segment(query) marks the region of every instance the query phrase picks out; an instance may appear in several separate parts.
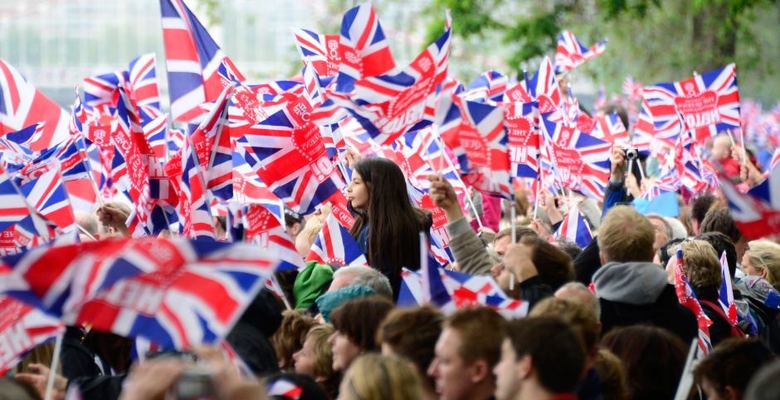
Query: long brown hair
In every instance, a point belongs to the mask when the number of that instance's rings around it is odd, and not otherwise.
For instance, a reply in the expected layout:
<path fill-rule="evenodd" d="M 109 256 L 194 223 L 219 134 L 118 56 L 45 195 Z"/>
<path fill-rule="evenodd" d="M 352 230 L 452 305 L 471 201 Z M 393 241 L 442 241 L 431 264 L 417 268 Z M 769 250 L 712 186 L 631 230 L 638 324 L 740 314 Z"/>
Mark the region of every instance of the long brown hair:
<path fill-rule="evenodd" d="M 404 176 L 400 168 L 390 160 L 382 158 L 370 158 L 361 160 L 354 166 L 354 170 L 358 173 L 367 187 L 369 193 L 367 212 L 357 212 L 356 221 L 350 233 L 356 237 L 363 228 L 368 224 L 368 243 L 366 255 L 371 266 L 378 269 L 390 277 L 400 277 L 401 268 L 405 267 L 415 270 L 420 266 L 419 245 L 419 232 L 425 228 L 426 214 L 411 205 Z M 391 278 L 391 282 L 396 291 L 396 279 Z"/>

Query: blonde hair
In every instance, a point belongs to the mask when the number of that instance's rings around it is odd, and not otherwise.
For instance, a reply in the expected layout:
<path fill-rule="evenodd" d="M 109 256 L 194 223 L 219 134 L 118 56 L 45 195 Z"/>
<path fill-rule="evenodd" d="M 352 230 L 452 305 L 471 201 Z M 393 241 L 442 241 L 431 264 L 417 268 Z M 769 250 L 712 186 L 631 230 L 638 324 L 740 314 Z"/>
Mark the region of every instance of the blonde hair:
<path fill-rule="evenodd" d="M 604 400 L 624 400 L 628 399 L 628 387 L 626 373 L 621 360 L 613 353 L 607 349 L 600 349 L 593 366 L 596 370 L 601 383 L 602 395 Z"/>
<path fill-rule="evenodd" d="M 766 280 L 777 289 L 780 288 L 780 244 L 775 243 L 768 240 L 756 240 L 748 243 L 748 256 L 751 264 L 756 268 L 766 270 Z"/>
<path fill-rule="evenodd" d="M 615 206 L 607 214 L 599 229 L 597 238 L 600 251 L 606 262 L 653 261 L 654 255 L 655 229 L 648 219 L 631 207 L 625 206 Z"/>
<path fill-rule="evenodd" d="M 334 375 L 332 364 L 333 357 L 332 348 L 328 343 L 328 339 L 335 331 L 332 325 L 326 324 L 313 326 L 308 332 L 306 336 L 306 340 L 313 340 L 314 358 L 313 372 L 314 376 L 326 378 Z"/>
<path fill-rule="evenodd" d="M 423 393 L 420 379 L 415 367 L 408 361 L 396 356 L 385 356 L 377 354 L 366 354 L 357 358 L 350 366 L 343 379 L 340 394 L 345 394 L 348 399 L 360 400 L 364 399 L 379 400 L 417 400 L 423 398 Z"/>
<path fill-rule="evenodd" d="M 565 299 L 553 297 L 549 297 L 536 304 L 529 314 L 530 317 L 548 316 L 552 316 L 560 318 L 568 324 L 578 335 L 582 341 L 587 352 L 591 352 L 596 346 L 599 339 L 601 327 L 593 309 L 589 306 L 571 299 Z"/>
<path fill-rule="evenodd" d="M 719 259 L 715 250 L 709 243 L 703 240 L 686 240 L 681 243 L 683 253 L 684 269 L 693 288 L 702 288 L 719 287 L 722 280 Z"/>

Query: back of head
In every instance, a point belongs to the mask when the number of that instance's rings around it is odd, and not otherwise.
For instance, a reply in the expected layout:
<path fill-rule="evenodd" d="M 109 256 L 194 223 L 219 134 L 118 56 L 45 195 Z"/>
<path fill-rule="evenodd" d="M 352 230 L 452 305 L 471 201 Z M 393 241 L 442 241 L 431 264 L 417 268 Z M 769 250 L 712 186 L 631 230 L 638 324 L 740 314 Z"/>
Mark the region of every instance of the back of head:
<path fill-rule="evenodd" d="M 385 356 L 377 354 L 366 354 L 357 358 L 350 366 L 345 374 L 341 384 L 340 395 L 348 399 L 393 400 L 417 400 L 422 398 L 423 394 L 419 376 L 412 365 L 405 360 L 395 356 Z"/>
<path fill-rule="evenodd" d="M 376 294 L 382 296 L 392 299 L 393 297 L 392 289 L 389 281 L 386 276 L 376 269 L 371 268 L 367 268 L 364 266 L 346 266 L 336 270 L 334 274 L 334 279 L 343 275 L 348 275 L 352 276 L 350 285 L 363 285 L 373 289 Z"/>
<path fill-rule="evenodd" d="M 729 209 L 727 208 L 716 207 L 710 209 L 706 214 L 701 224 L 700 229 L 701 233 L 712 232 L 721 232 L 730 238 L 735 244 L 742 238 L 742 234 L 738 229 Z"/>
<path fill-rule="evenodd" d="M 580 338 L 585 346 L 585 350 L 589 353 L 595 349 L 600 335 L 600 324 L 592 308 L 573 300 L 551 297 L 543 300 L 536 304 L 530 313 L 530 317 L 538 317 L 547 316 L 560 318 L 568 324 Z"/>
<path fill-rule="evenodd" d="M 777 383 L 780 379 L 780 360 L 776 360 L 762 367 L 754 376 L 750 381 L 744 395 L 744 400 L 775 400 L 780 398 L 780 387 Z"/>
<path fill-rule="evenodd" d="M 697 289 L 719 288 L 721 283 L 722 277 L 719 259 L 714 249 L 708 242 L 701 240 L 686 240 L 681 243 L 683 253 L 684 265 L 685 271 L 692 286 Z"/>
<path fill-rule="evenodd" d="M 472 363 L 480 359 L 486 360 L 488 365 L 492 368 L 498 363 L 501 353 L 501 347 L 504 337 L 506 325 L 506 320 L 494 310 L 486 307 L 460 309 L 446 319 L 444 327 L 456 331 L 460 337 L 462 345 L 457 352 L 466 363 Z"/>
<path fill-rule="evenodd" d="M 541 238 L 537 236 L 526 236 L 519 242 L 531 248 L 531 259 L 536 269 L 541 280 L 555 290 L 564 284 L 574 280 L 574 272 L 572 260 L 564 251 Z"/>
<path fill-rule="evenodd" d="M 555 292 L 554 296 L 557 298 L 565 299 L 582 304 L 591 309 L 597 320 L 600 320 L 601 312 L 601 307 L 597 296 L 586 286 L 580 282 L 570 282 L 565 284 Z"/>
<path fill-rule="evenodd" d="M 701 360 L 694 371 L 694 377 L 697 383 L 701 385 L 704 381 L 708 381 L 708 386 L 724 399 L 728 388 L 741 396 L 745 391 L 753 375 L 763 366 L 772 361 L 774 357 L 770 349 L 759 340 L 755 338 L 751 339 L 733 338 L 725 340 L 715 347 L 711 353 Z"/>
<path fill-rule="evenodd" d="M 316 323 L 312 317 L 300 311 L 292 310 L 284 310 L 280 327 L 272 337 L 271 342 L 276 353 L 276 356 L 281 368 L 290 368 L 293 364 L 293 354 L 302 348 L 307 334 Z"/>
<path fill-rule="evenodd" d="M 610 331 L 601 341 L 602 346 L 609 350 L 621 359 L 626 372 L 630 395 L 632 399 L 652 399 L 673 398 L 684 366 L 687 353 L 686 345 L 677 337 L 665 329 L 643 325 L 635 325 Z"/>
<path fill-rule="evenodd" d="M 532 317 L 509 322 L 507 330 L 507 336 L 517 359 L 529 356 L 540 385 L 550 392 L 557 393 L 573 392 L 579 382 L 586 364 L 586 354 L 581 340 L 570 326 L 561 319 L 554 317 Z"/>
<path fill-rule="evenodd" d="M 389 346 L 394 354 L 407 358 L 415 364 L 420 374 L 424 376 L 435 355 L 434 349 L 438 338 L 442 331 L 443 315 L 439 310 L 428 306 L 414 308 L 392 310 L 382 323 L 377 333 L 377 342 Z M 428 382 L 433 388 L 433 381 Z"/>
<path fill-rule="evenodd" d="M 601 384 L 602 394 L 604 400 L 628 400 L 628 384 L 626 378 L 626 372 L 620 359 L 610 351 L 605 349 L 599 349 L 596 359 L 593 365 L 596 371 Z"/>
<path fill-rule="evenodd" d="M 377 330 L 380 324 L 386 316 L 393 308 L 393 303 L 385 298 L 377 296 L 372 296 L 349 301 L 337 307 L 330 315 L 334 328 L 344 334 L 364 351 L 373 351 L 378 350 L 379 346 L 375 339 Z"/>
<path fill-rule="evenodd" d="M 700 226 L 709 210 L 716 201 L 716 197 L 711 193 L 707 192 L 694 198 L 693 202 L 692 200 L 691 212 L 693 220 Z"/>
<path fill-rule="evenodd" d="M 730 274 L 733 279 L 737 266 L 737 255 L 734 243 L 728 236 L 720 232 L 711 231 L 711 232 L 702 233 L 695 238 L 701 240 L 708 242 L 714 249 L 719 259 L 721 255 L 725 252 Z"/>
<path fill-rule="evenodd" d="M 653 225 L 633 208 L 628 206 L 616 206 L 611 209 L 606 216 L 599 230 L 597 238 L 600 252 L 605 262 L 651 262 L 654 257 L 653 245 L 655 240 L 655 231 Z"/>

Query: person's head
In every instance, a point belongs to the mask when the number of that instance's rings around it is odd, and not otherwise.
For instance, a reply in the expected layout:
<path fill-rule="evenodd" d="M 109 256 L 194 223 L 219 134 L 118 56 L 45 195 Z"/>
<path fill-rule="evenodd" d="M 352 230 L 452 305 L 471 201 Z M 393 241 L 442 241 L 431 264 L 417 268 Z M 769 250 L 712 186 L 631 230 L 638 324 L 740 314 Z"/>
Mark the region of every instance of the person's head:
<path fill-rule="evenodd" d="M 564 251 L 545 240 L 537 236 L 526 236 L 520 241 L 519 245 L 524 246 L 528 249 L 528 253 L 542 281 L 550 286 L 553 290 L 557 290 L 561 286 L 566 283 L 574 280 L 574 272 L 572 260 Z"/>
<path fill-rule="evenodd" d="M 356 163 L 353 168 L 352 180 L 347 187 L 347 196 L 349 207 L 357 213 L 357 218 L 350 232 L 356 237 L 367 224 L 368 228 L 367 259 L 371 266 L 386 271 L 394 271 L 399 273 L 402 267 L 408 267 L 419 264 L 419 236 L 416 234 L 424 228 L 424 213 L 411 205 L 405 178 L 402 171 L 393 161 L 383 158 L 365 158 Z"/>
<path fill-rule="evenodd" d="M 99 222 L 96 216 L 93 214 L 81 212 L 76 212 L 75 217 L 76 223 L 80 228 L 94 239 L 99 238 Z M 89 238 L 82 232 L 79 237 L 83 236 L 89 240 Z"/>
<path fill-rule="evenodd" d="M 364 285 L 374 290 L 376 294 L 392 299 L 393 297 L 392 289 L 389 280 L 381 272 L 375 269 L 362 266 L 346 266 L 337 269 L 334 273 L 329 292 L 334 290 L 353 285 Z"/>
<path fill-rule="evenodd" d="M 750 381 L 745 392 L 744 400 L 775 400 L 780 398 L 780 385 L 776 385 L 780 378 L 780 360 L 775 360 L 761 368 Z"/>
<path fill-rule="evenodd" d="M 302 228 L 303 224 L 303 220 L 301 216 L 297 213 L 291 209 L 285 207 L 284 215 L 285 225 L 285 229 L 288 234 L 295 241 L 298 234 L 299 234 Z"/>
<path fill-rule="evenodd" d="M 602 396 L 603 400 L 628 400 L 628 384 L 626 380 L 626 373 L 622 362 L 618 357 L 608 350 L 604 349 L 599 349 L 596 359 L 593 365 L 595 369 L 601 384 Z"/>
<path fill-rule="evenodd" d="M 741 400 L 752 377 L 762 366 L 767 364 L 774 359 L 771 350 L 758 339 L 731 338 L 724 341 L 714 348 L 712 352 L 699 362 L 694 371 L 695 381 L 701 386 L 709 400 Z"/>
<path fill-rule="evenodd" d="M 495 311 L 485 307 L 458 310 L 445 321 L 444 328 L 435 346 L 435 357 L 428 369 L 428 374 L 434 378 L 437 392 L 443 400 L 452 400 L 486 398 L 493 393 L 495 386 L 493 370 L 501 355 L 501 344 L 505 335 L 506 321 Z"/>
<path fill-rule="evenodd" d="M 645 215 L 654 228 L 655 234 L 655 238 L 653 246 L 654 251 L 657 251 L 659 249 L 673 237 L 672 229 L 667 220 L 663 217 L 659 215 L 653 214 Z"/>
<path fill-rule="evenodd" d="M 709 243 L 702 240 L 686 240 L 681 243 L 683 254 L 683 268 L 688 278 L 691 285 L 696 289 L 720 288 L 722 277 L 721 269 L 718 256 L 713 248 Z"/>
<path fill-rule="evenodd" d="M 691 215 L 694 234 L 698 234 L 701 233 L 701 225 L 708 211 L 716 202 L 717 198 L 710 192 L 706 192 L 694 198 L 691 204 Z"/>
<path fill-rule="evenodd" d="M 507 247 L 512 243 L 512 229 L 511 227 L 500 230 L 495 237 L 493 243 L 493 248 L 500 258 L 505 255 Z M 530 228 L 523 226 L 515 226 L 515 237 L 518 242 L 526 236 L 537 236 L 536 232 Z"/>
<path fill-rule="evenodd" d="M 307 334 L 302 348 L 293 355 L 295 373 L 311 376 L 317 382 L 329 393 L 336 393 L 338 388 L 339 374 L 333 370 L 333 356 L 332 349 L 328 342 L 334 331 L 333 327 L 328 324 L 313 326 Z"/>
<path fill-rule="evenodd" d="M 337 307 L 330 315 L 335 331 L 329 340 L 333 353 L 333 370 L 342 371 L 347 369 L 352 361 L 361 353 L 380 350 L 376 338 L 376 331 L 382 321 L 394 306 L 387 298 L 376 296 L 349 301 Z"/>
<path fill-rule="evenodd" d="M 581 303 L 576 300 L 570 300 L 552 297 L 543 300 L 536 304 L 530 312 L 529 316 L 534 317 L 557 317 L 561 319 L 571 327 L 581 340 L 583 344 L 589 360 L 595 358 L 597 351 L 597 344 L 600 336 L 601 328 L 601 324 L 590 306 Z"/>
<path fill-rule="evenodd" d="M 579 282 L 568 282 L 559 288 L 553 295 L 557 298 L 566 299 L 580 303 L 590 308 L 598 320 L 600 320 L 601 312 L 600 302 L 594 293 L 583 284 Z"/>
<path fill-rule="evenodd" d="M 713 142 L 712 151 L 711 153 L 714 160 L 718 161 L 722 161 L 726 159 L 731 157 L 731 153 L 733 144 L 730 136 L 726 133 L 717 135 Z"/>
<path fill-rule="evenodd" d="M 713 232 L 721 232 L 730 238 L 734 244 L 736 249 L 738 259 L 742 257 L 745 251 L 747 244 L 746 240 L 738 229 L 729 209 L 724 207 L 712 207 L 706 214 L 700 228 L 700 233 Z"/>
<path fill-rule="evenodd" d="M 648 219 L 629 206 L 615 206 L 607 214 L 599 230 L 597 238 L 602 262 L 648 262 L 653 260 L 655 252 L 653 247 L 656 235 L 655 229 Z"/>
<path fill-rule="evenodd" d="M 742 259 L 742 268 L 746 274 L 751 275 L 759 276 L 765 279 L 777 289 L 780 290 L 780 245 L 768 240 L 756 240 L 748 243 L 748 247 Z"/>
<path fill-rule="evenodd" d="M 583 374 L 586 362 L 586 355 L 581 340 L 568 324 L 556 317 L 532 317 L 508 322 L 507 337 L 502 343 L 501 360 L 494 370 L 497 380 L 495 395 L 498 400 L 508 400 L 521 397 L 521 393 L 536 393 L 545 392 L 551 395 L 574 392 Z"/>
<path fill-rule="evenodd" d="M 685 362 L 687 353 L 687 346 L 677 337 L 665 329 L 643 325 L 635 325 L 626 327 L 615 329 L 606 334 L 601 342 L 602 346 L 616 355 L 623 363 L 629 385 L 630 398 L 641 400 L 672 398 L 676 391 Z"/>
<path fill-rule="evenodd" d="M 423 394 L 419 376 L 413 365 L 400 357 L 375 354 L 366 354 L 357 358 L 346 372 L 341 382 L 338 400 L 417 400 L 422 398 Z"/>
<path fill-rule="evenodd" d="M 316 323 L 312 317 L 300 311 L 290 310 L 283 311 L 283 317 L 281 325 L 271 339 L 272 344 L 276 353 L 277 361 L 281 370 L 291 369 L 293 363 L 293 354 L 297 352 L 303 347 L 306 336 L 309 331 Z"/>
<path fill-rule="evenodd" d="M 573 260 L 583 251 L 576 243 L 566 239 L 556 239 L 555 245 L 569 256 Z"/>
<path fill-rule="evenodd" d="M 695 238 L 701 240 L 708 242 L 714 249 L 719 258 L 725 252 L 730 275 L 733 279 L 737 266 L 736 248 L 730 238 L 724 234 L 719 232 L 705 232 Z"/>
<path fill-rule="evenodd" d="M 412 361 L 417 368 L 420 375 L 429 379 L 423 379 L 424 384 L 431 393 L 435 390 L 435 382 L 427 376 L 426 372 L 434 357 L 434 349 L 441 332 L 444 318 L 442 313 L 434 308 L 425 306 L 416 308 L 400 309 L 392 310 L 379 327 L 377 341 L 381 343 L 382 353 L 388 355 L 392 354 L 404 357 Z"/>

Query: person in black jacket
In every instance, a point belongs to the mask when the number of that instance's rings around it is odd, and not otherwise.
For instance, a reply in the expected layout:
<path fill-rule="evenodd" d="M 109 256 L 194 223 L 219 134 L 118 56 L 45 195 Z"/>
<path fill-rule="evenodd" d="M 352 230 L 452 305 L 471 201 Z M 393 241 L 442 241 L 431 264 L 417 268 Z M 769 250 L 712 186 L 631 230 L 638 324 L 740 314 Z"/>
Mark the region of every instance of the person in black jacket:
<path fill-rule="evenodd" d="M 654 257 L 653 245 L 655 238 L 655 231 L 651 223 L 634 209 L 627 206 L 616 206 L 608 213 L 599 230 L 598 243 L 602 265 L 593 276 L 593 282 L 601 307 L 601 320 L 604 334 L 616 327 L 640 324 L 648 324 L 667 329 L 687 343 L 697 336 L 698 330 L 695 316 L 678 302 L 674 287 L 667 282 L 667 276 L 662 267 L 651 262 Z"/>

